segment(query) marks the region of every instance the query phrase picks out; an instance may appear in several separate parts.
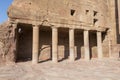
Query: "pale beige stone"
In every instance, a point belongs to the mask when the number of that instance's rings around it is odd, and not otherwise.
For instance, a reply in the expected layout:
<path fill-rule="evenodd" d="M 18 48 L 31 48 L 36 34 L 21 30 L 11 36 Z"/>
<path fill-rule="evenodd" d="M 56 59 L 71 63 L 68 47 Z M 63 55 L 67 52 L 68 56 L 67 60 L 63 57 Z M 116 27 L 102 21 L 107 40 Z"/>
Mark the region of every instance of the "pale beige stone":
<path fill-rule="evenodd" d="M 0 25 L 0 42 L 4 43 L 3 45 L 5 49 L 0 51 L 4 51 L 0 53 L 5 54 L 6 59 L 9 60 L 12 56 L 13 62 L 18 60 L 32 60 L 34 64 L 35 63 L 38 63 L 39 60 L 45 62 L 43 61 L 51 60 L 51 58 L 53 62 L 56 62 L 61 61 L 65 59 L 70 59 L 70 61 L 74 61 L 76 58 L 81 59 L 85 58 L 85 60 L 90 60 L 90 58 L 98 58 L 100 59 L 108 57 L 119 58 L 120 56 L 120 22 L 119 18 L 120 14 L 120 10 L 119 5 L 120 1 L 118 0 L 14 0 L 13 2 L 8 9 L 7 13 L 9 18 L 7 24 L 4 24 Z M 39 31 L 38 27 L 33 27 L 34 24 L 38 26 L 41 26 Z M 19 32 L 19 27 L 21 30 L 21 32 Z"/>
<path fill-rule="evenodd" d="M 33 40 L 32 53 L 32 62 L 33 64 L 37 64 L 38 63 L 38 59 L 39 49 L 39 26 L 35 25 L 33 27 Z"/>
<path fill-rule="evenodd" d="M 75 59 L 75 52 L 74 39 L 74 29 L 69 29 L 69 52 L 70 56 L 69 57 L 71 62 L 73 62 Z"/>
<path fill-rule="evenodd" d="M 85 60 L 90 60 L 90 54 L 89 41 L 89 31 L 88 30 L 84 30 L 84 44 L 85 56 Z"/>
<path fill-rule="evenodd" d="M 52 27 L 52 61 L 56 63 L 58 62 L 58 29 L 54 27 Z"/>
<path fill-rule="evenodd" d="M 98 31 L 97 34 L 97 44 L 98 56 L 99 59 L 102 59 L 103 57 L 102 44 L 102 33 Z"/>

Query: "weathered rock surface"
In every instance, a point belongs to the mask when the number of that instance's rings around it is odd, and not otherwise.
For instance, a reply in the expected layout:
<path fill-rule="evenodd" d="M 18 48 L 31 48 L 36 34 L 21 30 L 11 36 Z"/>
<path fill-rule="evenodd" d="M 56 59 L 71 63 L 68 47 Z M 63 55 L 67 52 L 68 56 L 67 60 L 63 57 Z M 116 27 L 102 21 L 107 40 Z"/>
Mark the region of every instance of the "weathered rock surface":
<path fill-rule="evenodd" d="M 13 48 L 13 43 L 14 45 L 13 41 L 14 43 L 14 38 L 13 34 L 14 34 L 13 30 L 12 25 L 11 26 L 9 22 L 6 22 L 0 25 L 0 64 L 7 62 L 8 63 L 12 61 L 13 62 L 15 62 L 14 57 L 15 57 L 14 55 Z"/>
<path fill-rule="evenodd" d="M 56 0 L 58 1 L 54 0 L 14 0 L 13 4 L 10 6 L 8 10 L 8 14 L 9 18 L 16 19 L 30 20 L 41 21 L 47 20 L 49 21 L 53 21 L 53 22 L 58 20 L 58 23 L 69 23 L 70 20 L 74 21 L 74 20 L 78 22 L 81 21 L 86 23 L 93 24 L 93 20 L 91 19 L 95 16 L 93 16 L 94 12 L 98 13 L 98 16 L 95 18 L 99 18 L 98 22 L 99 26 L 105 26 L 103 27 L 107 26 L 105 22 L 107 22 L 108 16 L 108 12 L 106 11 L 110 10 L 108 8 L 108 3 L 107 5 L 108 1 L 106 0 L 73 0 L 75 1 L 71 0 Z M 61 19 L 63 20 L 60 20 Z M 65 21 L 66 20 L 68 21 Z"/>
<path fill-rule="evenodd" d="M 75 40 L 76 48 L 76 52 L 79 57 L 84 54 L 83 34 L 82 34 L 84 30 L 89 30 L 90 34 L 90 40 L 91 56 L 93 57 L 97 57 L 98 52 L 97 54 L 96 34 L 97 30 L 102 32 L 103 45 L 102 43 L 104 57 L 108 57 L 110 52 L 115 55 L 115 59 L 119 57 L 118 51 L 119 53 L 118 46 L 120 46 L 116 44 L 117 38 L 116 31 L 117 27 L 116 29 L 115 11 L 116 5 L 114 0 L 65 0 L 14 0 L 8 10 L 8 16 L 11 23 L 7 22 L 7 23 L 1 25 L 0 30 L 0 52 L 1 62 L 11 61 L 15 61 L 15 58 L 17 54 L 15 54 L 15 42 L 15 30 L 11 24 L 16 24 L 17 29 L 23 29 L 23 33 L 19 35 L 19 53 L 22 57 L 25 57 L 24 53 L 27 54 L 31 55 L 32 51 L 32 30 L 33 25 L 37 25 L 42 26 L 40 33 L 41 34 L 40 39 L 41 40 L 40 44 L 44 43 L 41 48 L 41 51 L 43 48 L 43 52 L 41 52 L 46 59 L 46 55 L 50 57 L 51 51 L 51 27 L 56 26 L 54 27 L 66 29 L 65 31 L 67 32 L 66 39 L 64 39 L 65 32 L 59 29 L 58 33 L 62 34 L 59 36 L 59 41 L 61 41 L 62 45 L 58 45 L 59 49 L 60 56 L 62 51 L 62 56 L 64 56 L 63 54 L 67 54 L 69 57 L 69 45 L 68 41 L 69 41 L 68 33 L 68 29 L 73 28 L 75 29 L 75 33 L 79 32 L 81 32 L 74 36 L 77 36 Z M 108 34 L 108 26 L 111 31 Z M 48 50 L 43 46 L 49 46 Z M 67 46 L 66 52 L 64 49 L 66 48 L 65 45 L 67 45 Z M 48 32 L 47 30 L 49 26 L 50 27 Z M 28 48 L 28 53 L 26 48 L 26 47 Z M 47 28 L 42 28 L 45 27 Z M 20 51 L 22 50 L 23 52 Z"/>

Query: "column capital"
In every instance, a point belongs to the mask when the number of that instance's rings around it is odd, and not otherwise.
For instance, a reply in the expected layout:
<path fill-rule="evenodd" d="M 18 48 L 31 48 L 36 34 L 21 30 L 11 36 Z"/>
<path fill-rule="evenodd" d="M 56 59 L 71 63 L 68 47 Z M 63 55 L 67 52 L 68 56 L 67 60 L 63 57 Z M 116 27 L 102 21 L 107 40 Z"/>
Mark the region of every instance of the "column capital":
<path fill-rule="evenodd" d="M 101 33 L 103 32 L 98 30 L 95 32 L 101 32 Z"/>
<path fill-rule="evenodd" d="M 53 29 L 58 29 L 58 27 L 52 26 L 50 27 Z"/>
<path fill-rule="evenodd" d="M 74 30 L 74 28 L 69 28 L 69 30 Z"/>
<path fill-rule="evenodd" d="M 89 29 L 84 29 L 84 31 L 89 31 Z"/>
<path fill-rule="evenodd" d="M 18 19 L 14 20 L 15 19 L 8 18 L 8 22 L 11 24 L 18 24 Z"/>
<path fill-rule="evenodd" d="M 17 27 L 17 23 L 13 23 L 11 24 L 13 27 Z"/>
<path fill-rule="evenodd" d="M 52 25 L 49 27 L 54 28 L 58 28 L 58 26 L 54 24 L 50 24 Z"/>
<path fill-rule="evenodd" d="M 40 26 L 36 24 L 32 24 L 33 27 L 38 27 Z"/>
<path fill-rule="evenodd" d="M 31 25 L 32 24 L 34 26 L 40 26 L 41 22 L 38 23 L 37 21 L 32 21 Z"/>
<path fill-rule="evenodd" d="M 109 28 L 107 32 L 110 33 L 113 31 L 110 29 Z"/>

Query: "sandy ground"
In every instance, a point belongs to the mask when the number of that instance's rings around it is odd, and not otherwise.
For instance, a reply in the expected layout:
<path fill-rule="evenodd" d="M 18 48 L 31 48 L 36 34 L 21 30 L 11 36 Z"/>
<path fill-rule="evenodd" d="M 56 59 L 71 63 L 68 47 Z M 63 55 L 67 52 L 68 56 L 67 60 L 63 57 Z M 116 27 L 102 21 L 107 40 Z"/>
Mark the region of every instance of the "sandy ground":
<path fill-rule="evenodd" d="M 31 62 L 22 62 L 15 64 L 3 66 L 0 67 L 0 80 L 120 80 L 120 62 L 119 60 L 105 59 L 100 61 L 95 59 L 94 60 L 88 61 L 80 60 L 73 62 L 73 63 L 66 60 L 58 63 L 52 63 L 52 61 L 49 61 L 37 64 L 38 65 L 32 65 Z"/>

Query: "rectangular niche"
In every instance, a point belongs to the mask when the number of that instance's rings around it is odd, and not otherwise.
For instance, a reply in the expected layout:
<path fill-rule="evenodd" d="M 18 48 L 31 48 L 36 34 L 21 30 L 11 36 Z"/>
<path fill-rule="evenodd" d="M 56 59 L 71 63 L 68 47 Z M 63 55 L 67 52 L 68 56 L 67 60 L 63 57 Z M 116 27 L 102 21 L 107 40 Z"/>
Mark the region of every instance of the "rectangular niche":
<path fill-rule="evenodd" d="M 95 26 L 98 21 L 98 19 L 95 18 L 93 19 L 93 23 Z"/>
<path fill-rule="evenodd" d="M 98 12 L 97 11 L 93 11 L 93 16 L 97 16 Z"/>
<path fill-rule="evenodd" d="M 91 11 L 87 10 L 85 12 L 86 15 L 90 13 L 89 12 Z"/>
<path fill-rule="evenodd" d="M 77 10 L 71 9 L 70 12 L 71 16 L 74 16 L 76 11 Z"/>

